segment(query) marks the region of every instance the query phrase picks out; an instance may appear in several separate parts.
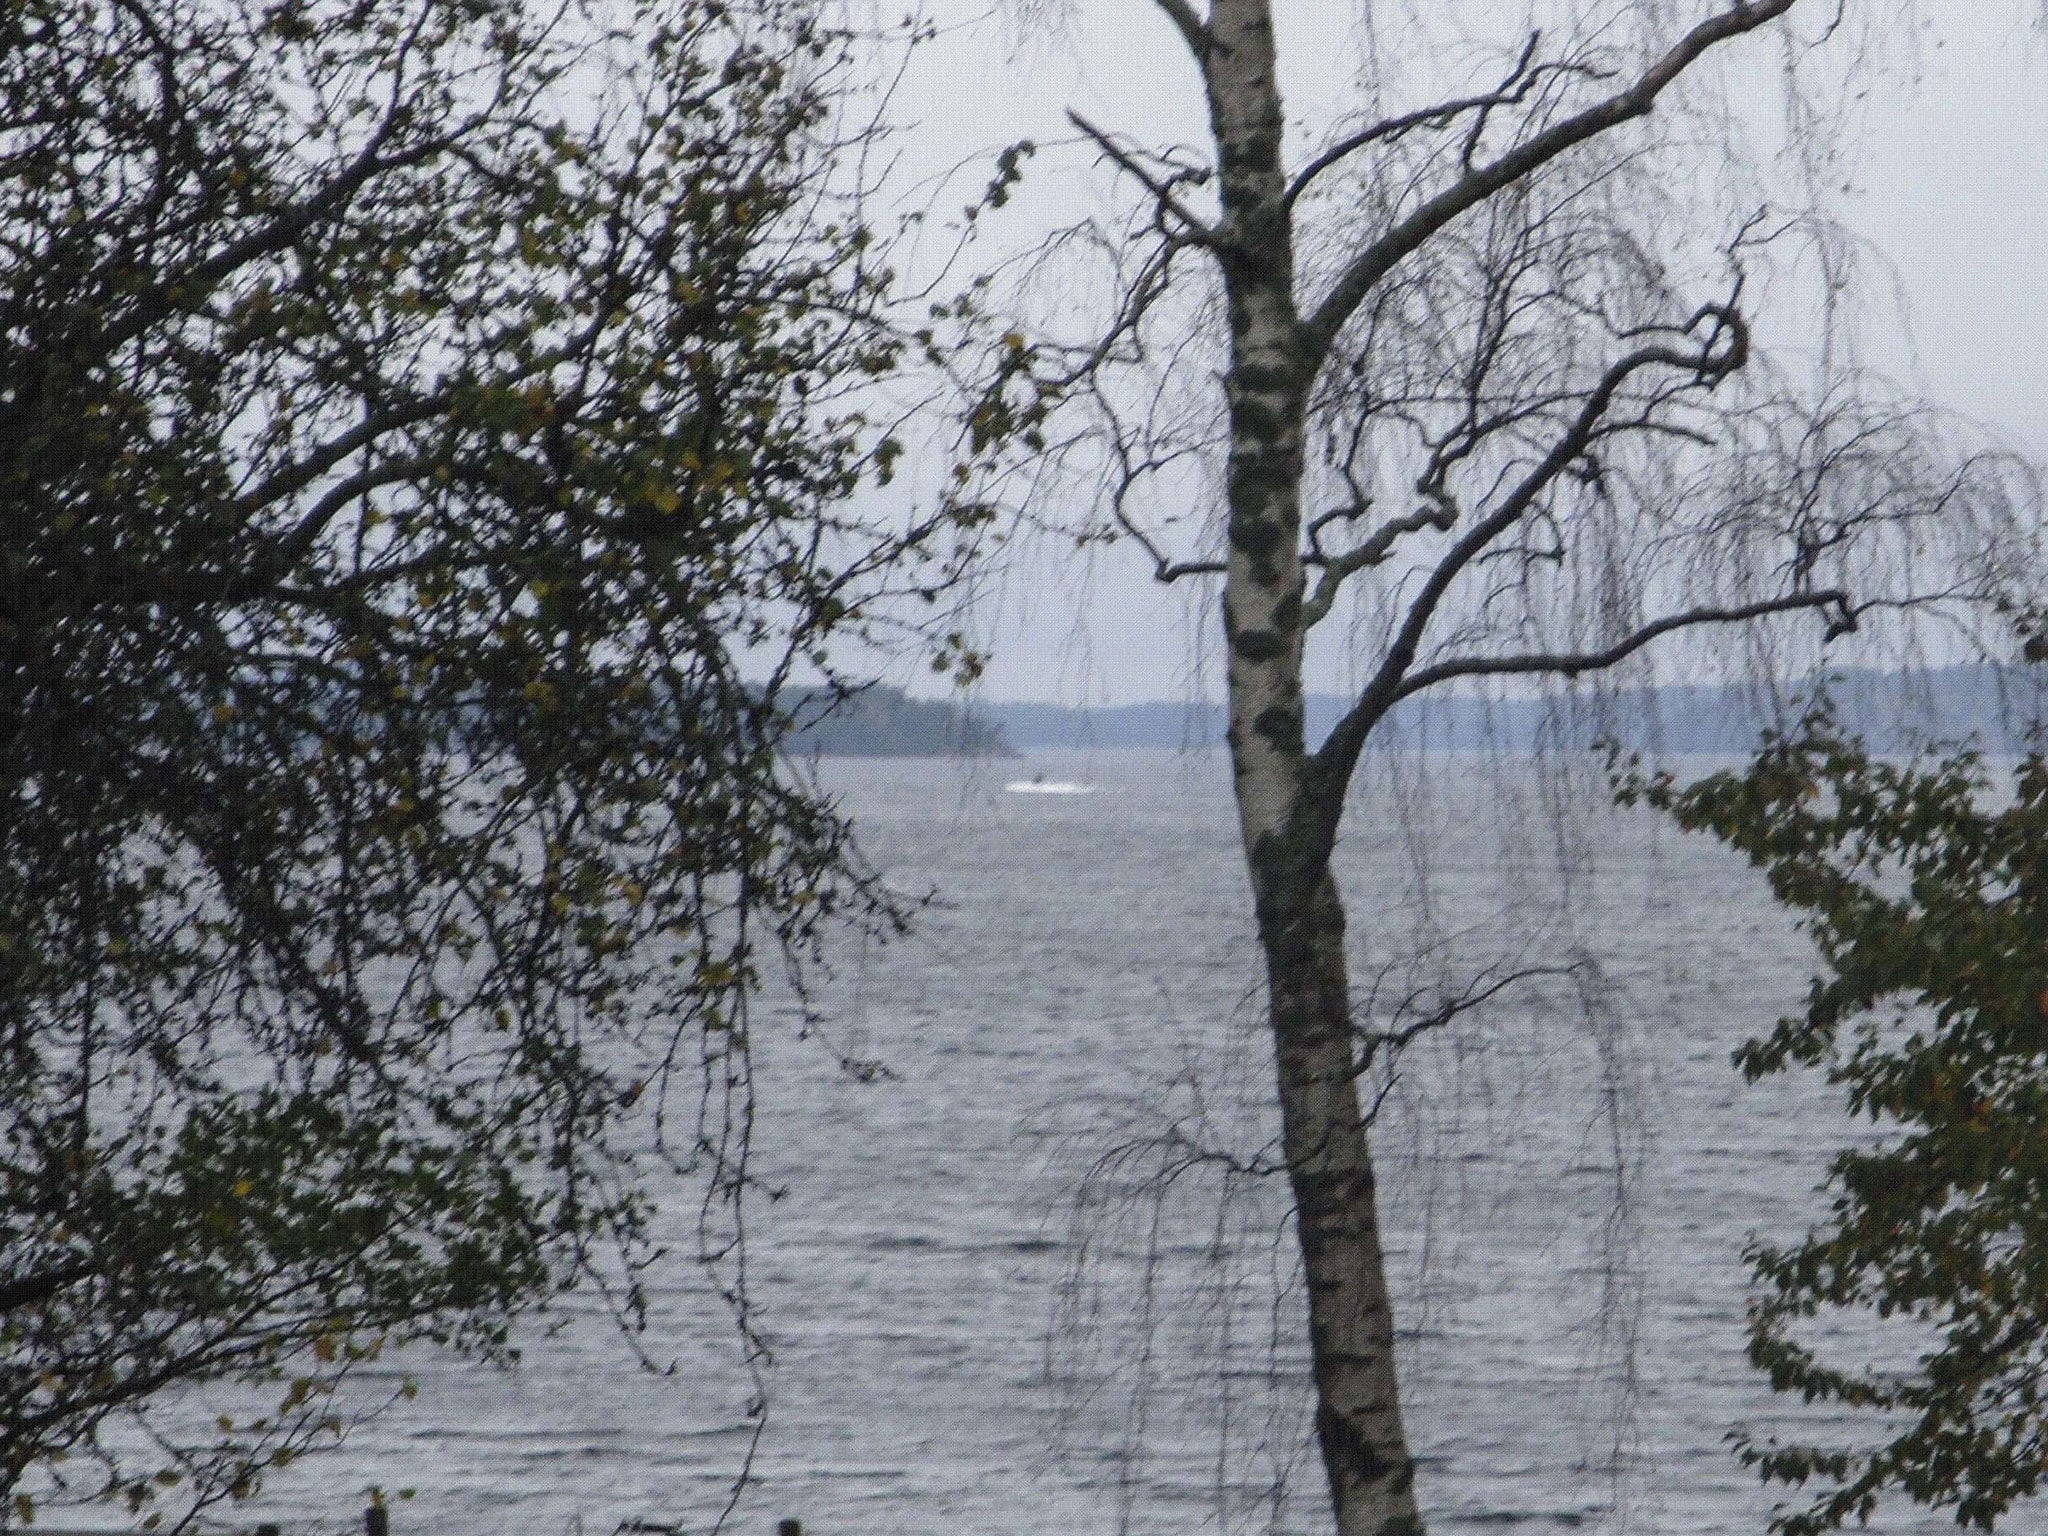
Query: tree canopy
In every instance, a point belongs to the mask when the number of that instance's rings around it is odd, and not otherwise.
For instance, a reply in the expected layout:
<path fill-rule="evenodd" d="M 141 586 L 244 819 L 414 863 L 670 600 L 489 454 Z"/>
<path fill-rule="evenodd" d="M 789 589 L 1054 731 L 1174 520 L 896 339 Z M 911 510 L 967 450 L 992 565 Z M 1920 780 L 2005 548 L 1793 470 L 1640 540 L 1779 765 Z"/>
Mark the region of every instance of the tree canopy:
<path fill-rule="evenodd" d="M 1797 1241 L 1758 1243 L 1750 1252 L 1756 1288 L 1749 1319 L 1749 1354 L 1777 1390 L 1855 1410 L 1870 1432 L 1835 1444 L 1748 1436 L 1740 1453 L 1769 1480 L 1817 1490 L 1803 1506 L 1779 1509 L 1773 1529 L 1804 1536 L 1867 1521 L 1896 1497 L 1952 1513 L 1959 1524 L 1987 1530 L 2040 1488 L 2048 1459 L 2048 979 L 2048 760 L 2037 747 L 2006 771 L 1972 750 L 1900 764 L 1876 758 L 1823 715 L 1796 733 L 1771 739 L 1751 764 L 1680 786 L 1669 775 L 1625 778 L 1622 791 L 1722 840 L 1767 874 L 1774 896 L 1799 914 L 1822 962 L 1803 1008 L 1735 1053 L 1750 1081 L 1800 1068 L 1820 1072 L 1874 1131 L 1839 1150 L 1827 1168 L 1828 1214 Z M 1871 1328 L 1817 1331 L 1820 1321 L 1865 1320 Z"/>
<path fill-rule="evenodd" d="M 851 43 L 804 4 L 655 0 L 627 7 L 534 7 L 517 0 L 25 0 L 0 19 L 0 1266 L 0 1496 L 217 1500 L 333 1427 L 326 1394 L 354 1360 L 408 1338 L 501 1352 L 516 1313 L 578 1279 L 600 1282 L 629 1322 L 649 1247 L 649 1168 L 689 1169 L 705 1180 L 707 1258 L 733 1240 L 748 1123 L 745 997 L 765 950 L 804 943 L 831 913 L 890 920 L 830 805 L 778 763 L 775 693 L 793 673 L 834 680 L 834 641 L 870 637 L 946 582 L 957 510 L 906 511 L 875 392 L 899 362 L 884 270 L 835 151 Z M 164 1417 L 167 1388 L 218 1378 L 279 1381 L 273 1410 Z M 157 1438 L 108 1434 L 125 1417 Z"/>

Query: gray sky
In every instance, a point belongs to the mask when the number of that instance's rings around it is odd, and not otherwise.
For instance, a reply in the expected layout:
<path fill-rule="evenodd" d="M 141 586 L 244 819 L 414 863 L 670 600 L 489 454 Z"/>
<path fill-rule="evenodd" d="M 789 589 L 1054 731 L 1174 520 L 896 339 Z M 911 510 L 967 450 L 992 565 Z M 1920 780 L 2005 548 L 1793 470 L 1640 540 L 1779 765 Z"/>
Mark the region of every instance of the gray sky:
<path fill-rule="evenodd" d="M 1869 299 L 1856 307 L 1869 359 L 1935 403 L 1974 418 L 2032 457 L 2048 454 L 2048 294 L 2042 253 L 2048 249 L 2048 43 L 2027 25 L 2020 0 L 1925 0 L 1919 41 L 1869 80 L 1868 116 L 1845 161 L 1841 213 L 1871 248 L 1865 276 Z M 896 107 L 910 125 L 905 159 L 932 170 L 1020 138 L 1062 139 L 1067 106 L 1154 143 L 1202 141 L 1195 76 L 1178 41 L 1145 0 L 1039 0 L 1058 19 L 1026 29 L 1011 16 L 957 24 L 911 68 Z M 1187 695 L 1201 687 L 1214 621 L 1196 588 L 1154 588 L 1137 551 L 1119 546 L 1080 561 L 1056 548 L 1022 552 L 978 606 L 976 618 L 995 654 L 983 688 L 989 697 L 1098 704 Z M 1309 122 L 1340 99 L 1359 54 L 1356 14 L 1348 0 L 1296 0 L 1281 13 L 1291 114 Z M 1029 235 L 1032 218 L 1070 218 L 1114 203 L 1107 174 L 1048 173 L 1041 160 L 1010 236 Z M 963 201 L 987 179 L 984 167 L 959 176 L 944 201 Z M 1342 663 L 1326 659 L 1310 686 L 1341 687 Z"/>

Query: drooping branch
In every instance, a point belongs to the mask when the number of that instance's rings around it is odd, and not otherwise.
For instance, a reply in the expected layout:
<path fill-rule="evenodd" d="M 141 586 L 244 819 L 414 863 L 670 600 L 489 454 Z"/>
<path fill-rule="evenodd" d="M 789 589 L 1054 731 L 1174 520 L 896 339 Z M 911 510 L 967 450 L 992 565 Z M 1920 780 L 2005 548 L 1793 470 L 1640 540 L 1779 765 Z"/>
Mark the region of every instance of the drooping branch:
<path fill-rule="evenodd" d="M 1626 88 L 1560 121 L 1483 165 L 1476 165 L 1376 239 L 1344 268 L 1330 291 L 1303 324 L 1304 342 L 1320 359 L 1363 300 L 1386 274 L 1452 221 L 1575 148 L 1651 112 L 1662 94 L 1715 46 L 1755 31 L 1788 12 L 1799 0 L 1742 0 L 1697 26 Z"/>

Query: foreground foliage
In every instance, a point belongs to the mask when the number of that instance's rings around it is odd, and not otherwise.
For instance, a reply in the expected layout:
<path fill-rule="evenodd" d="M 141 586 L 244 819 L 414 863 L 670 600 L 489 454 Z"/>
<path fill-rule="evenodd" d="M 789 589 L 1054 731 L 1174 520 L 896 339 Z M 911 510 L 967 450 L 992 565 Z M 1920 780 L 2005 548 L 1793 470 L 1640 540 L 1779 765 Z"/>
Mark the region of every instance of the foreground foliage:
<path fill-rule="evenodd" d="M 1880 1133 L 1838 1152 L 1829 1169 L 1830 1213 L 1798 1243 L 1756 1246 L 1749 1353 L 1778 1390 L 1867 1412 L 1878 1435 L 1860 1446 L 1745 1440 L 1740 1451 L 1767 1479 L 1820 1489 L 1806 1506 L 1779 1511 L 1774 1528 L 1798 1536 L 1868 1520 L 1890 1495 L 1951 1512 L 1960 1524 L 1988 1530 L 2039 1487 L 2048 1464 L 2048 892 L 2048 760 L 2036 749 L 2005 780 L 1972 751 L 1906 765 L 1878 761 L 1824 719 L 1795 736 L 1772 740 L 1750 766 L 1680 787 L 1667 777 L 1628 782 L 1625 791 L 1724 841 L 1765 872 L 1778 899 L 1800 913 L 1824 965 L 1803 1010 L 1736 1053 L 1751 1081 L 1797 1067 L 1819 1070 Z M 1813 1319 L 1884 1319 L 1883 1329 L 1816 1339 Z M 1868 1356 L 1844 1339 L 1887 1342 Z"/>
<path fill-rule="evenodd" d="M 896 581 L 931 592 L 953 520 L 847 512 L 898 451 L 861 408 L 899 356 L 869 238 L 832 183 L 834 90 L 850 54 L 807 6 L 693 1 L 549 12 L 511 1 L 26 0 L 0 16 L 0 1216 L 0 1490 L 24 1516 L 48 1496 L 221 1499 L 337 1426 L 328 1394 L 353 1363 L 408 1338 L 500 1352 L 516 1313 L 577 1280 L 599 1281 L 630 1323 L 651 1249 L 646 1174 L 659 1161 L 705 1178 L 707 1258 L 733 1240 L 747 1133 L 745 995 L 765 948 L 802 943 L 835 910 L 888 918 L 850 862 L 841 821 L 779 766 L 768 693 L 836 636 L 871 632 Z M 217 1379 L 275 1381 L 262 1406 L 226 1414 L 168 1389 Z"/>

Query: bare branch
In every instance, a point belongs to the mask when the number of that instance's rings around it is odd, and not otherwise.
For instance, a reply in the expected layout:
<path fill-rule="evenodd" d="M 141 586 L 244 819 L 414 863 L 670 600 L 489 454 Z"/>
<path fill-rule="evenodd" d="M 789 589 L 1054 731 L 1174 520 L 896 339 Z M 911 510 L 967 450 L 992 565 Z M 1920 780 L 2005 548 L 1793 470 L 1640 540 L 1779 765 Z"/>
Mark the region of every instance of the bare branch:
<path fill-rule="evenodd" d="M 1046 381 L 1061 392 L 1095 373 L 1107 362 L 1122 340 L 1137 333 L 1153 304 L 1170 290 L 1172 258 L 1196 242 L 1191 237 L 1169 233 L 1162 234 L 1160 244 L 1128 287 L 1116 315 L 1097 341 L 1080 351 L 1079 359 Z"/>
<path fill-rule="evenodd" d="M 1305 341 L 1319 357 L 1326 351 L 1364 297 L 1392 269 L 1448 223 L 1572 149 L 1652 111 L 1662 93 L 1716 45 L 1757 30 L 1788 12 L 1798 0 L 1742 0 L 1698 25 L 1624 90 L 1564 119 L 1486 164 L 1475 166 L 1373 242 L 1349 264 L 1304 326 Z"/>
<path fill-rule="evenodd" d="M 1791 611 L 1835 609 L 1828 626 L 1829 639 L 1855 629 L 1859 612 L 1842 589 L 1831 589 L 1791 594 L 1734 606 L 1701 606 L 1653 621 L 1605 649 L 1593 652 L 1457 658 L 1431 665 L 1412 674 L 1394 693 L 1394 700 L 1404 699 L 1450 679 L 1464 677 L 1541 674 L 1567 677 L 1609 669 L 1661 636 L 1699 626 L 1738 623 Z"/>
<path fill-rule="evenodd" d="M 1381 1051 L 1394 1055 L 1424 1036 L 1440 1029 L 1520 983 L 1539 978 L 1554 978 L 1574 975 L 1580 968 L 1579 963 L 1520 966 L 1504 972 L 1491 966 L 1462 991 L 1449 997 L 1440 993 L 1425 1013 L 1382 1030 L 1358 1030 L 1360 1048 L 1356 1069 L 1359 1075 L 1370 1069 Z M 1424 994 L 1419 990 L 1410 994 L 1393 1010 L 1396 1021 L 1411 1013 Z"/>
<path fill-rule="evenodd" d="M 373 491 L 414 481 L 436 463 L 430 455 L 417 454 L 378 461 L 326 488 L 290 529 L 276 535 L 261 556 L 244 565 L 223 569 L 191 569 L 130 580 L 131 601 L 163 602 L 182 606 L 245 601 L 279 593 L 297 562 L 302 561 L 329 525 L 345 508 L 359 503 Z M 361 586 L 361 579 L 335 585 Z"/>
<path fill-rule="evenodd" d="M 1159 8 L 1174 24 L 1197 61 L 1204 64 L 1214 46 L 1214 38 L 1207 26 L 1186 0 L 1154 0 Z"/>
<path fill-rule="evenodd" d="M 1220 561 L 1187 561 L 1169 562 L 1152 549 L 1148 541 L 1140 541 L 1146 543 L 1148 554 L 1152 555 L 1156 562 L 1153 579 L 1160 584 L 1171 584 L 1186 577 L 1209 575 L 1223 575 L 1227 570 L 1227 565 Z"/>
<path fill-rule="evenodd" d="M 1418 129 L 1443 129 L 1468 112 L 1480 114 L 1467 146 L 1475 145 L 1493 108 L 1521 103 L 1546 75 L 1589 72 L 1566 61 L 1531 67 L 1541 34 L 1533 31 L 1513 70 L 1493 90 L 1443 102 L 1381 120 L 1338 141 L 1319 154 L 1292 179 L 1284 198 L 1290 208 L 1316 178 L 1359 150 L 1374 143 L 1395 141 Z"/>
<path fill-rule="evenodd" d="M 1460 573 L 1526 515 L 1543 492 L 1581 456 L 1596 437 L 1616 397 L 1633 376 L 1647 368 L 1661 366 L 1689 372 L 1695 387 L 1709 388 L 1742 366 L 1748 355 L 1748 332 L 1738 312 L 1726 305 L 1704 305 L 1686 328 L 1709 327 L 1697 350 L 1689 353 L 1661 342 L 1643 346 L 1614 362 L 1590 391 L 1570 427 L 1492 512 L 1466 533 L 1439 562 L 1416 597 L 1374 678 L 1315 755 L 1316 768 L 1326 786 L 1345 783 L 1369 732 L 1398 696 L 1438 606 Z M 1334 837 L 1338 805 L 1318 809 L 1320 848 Z"/>
<path fill-rule="evenodd" d="M 1317 177 L 1355 152 L 1376 142 L 1395 140 L 1418 128 L 1442 128 L 1458 116 L 1497 98 L 1495 92 L 1439 104 L 1382 120 L 1339 141 L 1318 155 L 1293 178 L 1284 197 L 1290 208 Z"/>
<path fill-rule="evenodd" d="M 282 468 L 234 498 L 225 510 L 230 518 L 238 525 L 302 492 L 352 456 L 404 428 L 429 421 L 448 410 L 448 397 L 443 393 L 367 414 L 356 425 L 319 445 L 297 461 Z M 336 510 L 324 500 L 302 518 L 281 541 L 281 553 L 289 560 L 296 560 L 309 550 Z"/>
<path fill-rule="evenodd" d="M 1068 119 L 1101 150 L 1103 154 L 1144 186 L 1160 208 L 1181 223 L 1184 238 L 1205 246 L 1216 246 L 1220 238 L 1215 227 L 1188 209 L 1175 193 L 1173 182 L 1159 177 L 1105 131 L 1095 126 L 1077 112 L 1069 110 Z M 1197 173 L 1183 170 L 1179 179 L 1192 179 Z"/>
<path fill-rule="evenodd" d="M 92 1274 L 93 1267 L 83 1261 L 12 1278 L 0 1283 L 0 1315 L 41 1302 Z"/>
<path fill-rule="evenodd" d="M 1340 507 L 1318 515 L 1309 522 L 1306 528 L 1307 554 L 1304 561 L 1314 567 L 1329 564 L 1330 557 L 1321 544 L 1321 534 L 1324 529 L 1338 522 L 1354 523 L 1370 509 L 1367 501 L 1362 496 L 1351 505 Z M 1350 471 L 1345 469 L 1346 479 L 1350 478 Z"/>
<path fill-rule="evenodd" d="M 1437 500 L 1403 517 L 1393 519 L 1376 529 L 1362 544 L 1340 555 L 1309 559 L 1311 564 L 1319 564 L 1323 572 L 1312 595 L 1304 603 L 1302 627 L 1312 627 L 1328 615 L 1345 580 L 1360 571 L 1384 563 L 1401 537 L 1430 528 L 1447 531 L 1455 524 L 1455 505 L 1440 495 Z M 1328 514 L 1318 521 L 1318 527 L 1329 518 L 1342 514 Z"/>
<path fill-rule="evenodd" d="M 1119 527 L 1143 549 L 1154 565 L 1153 579 L 1162 584 L 1168 584 L 1192 576 L 1224 574 L 1228 568 L 1225 562 L 1216 560 L 1173 560 L 1152 536 L 1147 533 L 1128 513 L 1123 504 L 1123 487 L 1112 499 L 1112 514 Z M 1134 476 L 1127 473 L 1125 484 L 1126 488 Z"/>

